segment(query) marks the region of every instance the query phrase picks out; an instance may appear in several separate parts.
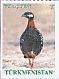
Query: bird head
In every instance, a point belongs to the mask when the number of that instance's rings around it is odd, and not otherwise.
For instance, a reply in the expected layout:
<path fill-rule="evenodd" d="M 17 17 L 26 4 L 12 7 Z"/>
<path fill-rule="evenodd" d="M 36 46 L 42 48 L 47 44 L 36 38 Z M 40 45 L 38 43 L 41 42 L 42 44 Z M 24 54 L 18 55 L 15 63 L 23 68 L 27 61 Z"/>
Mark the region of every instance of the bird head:
<path fill-rule="evenodd" d="M 34 18 L 34 14 L 31 12 L 26 12 L 21 16 L 24 17 L 28 18 L 28 20 L 33 20 Z"/>

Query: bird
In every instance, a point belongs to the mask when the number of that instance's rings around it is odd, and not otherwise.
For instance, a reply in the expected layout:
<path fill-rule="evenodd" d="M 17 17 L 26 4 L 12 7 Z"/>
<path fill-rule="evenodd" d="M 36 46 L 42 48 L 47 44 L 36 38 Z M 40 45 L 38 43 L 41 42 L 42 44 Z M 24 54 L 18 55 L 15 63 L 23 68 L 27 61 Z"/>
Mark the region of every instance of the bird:
<path fill-rule="evenodd" d="M 34 14 L 32 12 L 28 11 L 29 12 L 24 12 L 24 14 L 22 14 L 22 17 L 24 17 L 28 19 L 28 22 L 24 32 L 21 34 L 20 41 L 20 47 L 25 59 L 28 58 L 29 62 L 28 65 L 29 63 L 29 67 L 33 68 L 34 62 L 35 57 L 41 52 L 43 45 L 43 36 L 42 35 L 36 27 L 35 25 L 34 18 Z"/>

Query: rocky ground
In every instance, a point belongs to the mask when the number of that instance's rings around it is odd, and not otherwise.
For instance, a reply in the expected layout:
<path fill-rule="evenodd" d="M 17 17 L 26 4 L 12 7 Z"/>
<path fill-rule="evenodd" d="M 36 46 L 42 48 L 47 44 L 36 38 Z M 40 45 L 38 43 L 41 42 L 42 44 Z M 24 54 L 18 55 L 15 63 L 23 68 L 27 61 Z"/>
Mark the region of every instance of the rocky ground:
<path fill-rule="evenodd" d="M 34 64 L 34 68 L 54 68 L 55 66 L 55 10 L 53 6 L 52 8 L 50 4 L 33 4 L 32 3 L 31 8 L 18 8 L 20 9 L 13 8 L 4 8 L 3 11 L 4 11 L 3 16 L 3 51 L 2 56 L 3 66 L 4 70 L 6 68 L 29 68 L 27 67 L 28 63 L 28 59 L 24 59 L 23 55 L 20 49 L 19 43 L 19 39 L 21 35 L 25 29 L 27 24 L 27 19 L 21 17 L 22 14 L 26 11 L 31 11 L 33 12 L 35 16 L 35 20 L 36 28 L 42 33 L 44 40 L 44 44 L 43 48 L 41 52 L 35 59 Z"/>

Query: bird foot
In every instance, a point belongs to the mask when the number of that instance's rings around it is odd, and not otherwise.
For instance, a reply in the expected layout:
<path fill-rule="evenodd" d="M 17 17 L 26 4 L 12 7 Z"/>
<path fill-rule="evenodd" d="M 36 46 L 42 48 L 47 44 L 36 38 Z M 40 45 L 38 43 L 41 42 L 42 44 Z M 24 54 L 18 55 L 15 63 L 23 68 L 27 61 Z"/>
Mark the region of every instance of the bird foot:
<path fill-rule="evenodd" d="M 27 68 L 31 68 L 31 65 L 27 64 L 26 67 Z"/>
<path fill-rule="evenodd" d="M 33 68 L 33 64 L 29 65 L 31 64 L 28 64 L 27 67 L 32 69 Z"/>
<path fill-rule="evenodd" d="M 31 65 L 29 65 L 28 68 L 32 69 L 34 67 Z"/>
<path fill-rule="evenodd" d="M 31 64 L 31 68 L 33 68 L 33 64 Z"/>
<path fill-rule="evenodd" d="M 34 65 L 30 64 L 27 63 L 26 67 L 32 69 L 34 67 L 32 66 Z"/>

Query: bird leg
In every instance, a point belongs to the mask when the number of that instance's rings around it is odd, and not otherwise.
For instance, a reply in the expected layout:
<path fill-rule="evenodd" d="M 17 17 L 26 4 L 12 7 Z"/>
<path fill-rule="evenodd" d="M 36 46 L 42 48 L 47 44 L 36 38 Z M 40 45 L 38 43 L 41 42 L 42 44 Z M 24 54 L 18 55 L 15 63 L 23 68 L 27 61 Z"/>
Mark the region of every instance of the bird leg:
<path fill-rule="evenodd" d="M 33 68 L 34 58 L 32 58 L 32 61 L 31 68 Z"/>
<path fill-rule="evenodd" d="M 29 67 L 32 68 L 33 68 L 34 58 L 32 58 L 32 63 L 29 57 Z"/>
<path fill-rule="evenodd" d="M 29 58 L 30 56 L 29 60 L 29 65 L 32 69 L 33 67 L 33 65 L 35 57 L 36 56 L 33 52 L 32 50 L 29 54 L 28 52 Z M 30 59 L 30 58 L 32 58 L 32 62 Z"/>
<path fill-rule="evenodd" d="M 29 65 L 31 65 L 31 61 L 29 57 Z"/>

